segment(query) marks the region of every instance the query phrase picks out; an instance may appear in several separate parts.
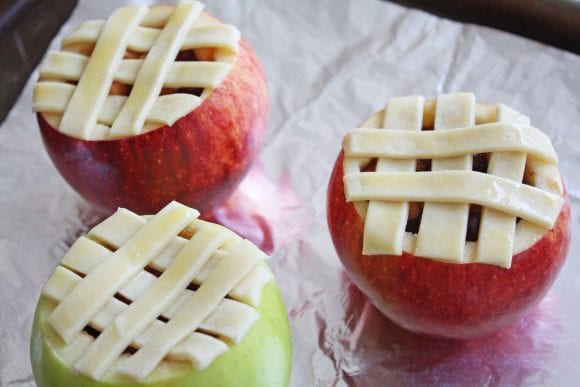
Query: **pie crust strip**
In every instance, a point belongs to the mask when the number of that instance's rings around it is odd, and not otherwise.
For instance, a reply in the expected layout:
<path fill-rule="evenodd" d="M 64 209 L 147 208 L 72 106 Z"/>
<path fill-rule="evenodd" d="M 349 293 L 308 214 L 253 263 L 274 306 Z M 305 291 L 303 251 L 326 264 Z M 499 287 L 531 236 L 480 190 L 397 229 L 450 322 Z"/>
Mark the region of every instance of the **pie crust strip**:
<path fill-rule="evenodd" d="M 227 294 L 265 255 L 257 247 L 244 239 L 228 252 L 192 297 L 169 322 L 155 332 L 154 336 L 132 356 L 119 364 L 118 371 L 136 380 L 142 380 L 150 373 L 172 348 L 184 339 L 192 332 L 196 330 L 203 321 Z"/>
<path fill-rule="evenodd" d="M 86 65 L 85 72 L 81 77 L 60 123 L 59 130 L 68 135 L 79 138 L 90 138 L 97 121 L 98 112 L 104 104 L 113 81 L 114 74 L 124 55 L 130 34 L 137 26 L 147 11 L 147 7 L 124 7 L 116 10 L 108 19 L 96 44 L 91 57 Z"/>
<path fill-rule="evenodd" d="M 470 203 L 492 208 L 505 213 L 522 218 L 543 227 L 552 228 L 559 214 L 564 199 L 556 194 L 534 187 L 497 176 L 471 171 L 450 171 L 412 173 L 396 172 L 387 173 L 381 172 L 364 172 L 345 176 L 345 190 L 347 201 L 372 200 L 412 201 L 431 203 L 450 204 L 461 203 L 465 204 Z M 447 223 L 447 218 L 443 217 L 441 223 Z M 441 230 L 442 225 L 435 228 Z"/>
<path fill-rule="evenodd" d="M 40 66 L 40 77 L 34 89 L 33 107 L 36 112 L 56 114 L 51 119 L 51 124 L 67 135 L 87 140 L 119 138 L 142 133 L 166 125 L 172 125 L 181 117 L 196 109 L 207 96 L 224 81 L 231 69 L 240 40 L 240 33 L 234 26 L 215 23 L 211 17 L 201 15 L 202 5 L 197 2 L 185 1 L 177 6 L 141 7 L 129 7 L 116 11 L 132 15 L 136 20 L 130 25 L 114 14 L 106 21 L 87 21 L 63 39 L 61 51 L 51 51 Z M 215 48 L 213 61 L 174 61 L 180 50 Z M 129 97 L 118 95 L 110 90 L 114 82 L 132 86 Z M 181 88 L 203 88 L 201 97 L 188 93 L 171 92 Z M 110 38 L 112 28 L 124 32 L 118 39 Z M 148 53 L 145 59 L 131 59 L 133 53 Z M 163 87 L 169 88 L 167 95 L 159 95 Z M 65 82 L 79 80 L 77 87 Z M 129 49 L 129 58 L 123 59 Z M 152 82 L 153 89 L 148 89 Z"/>
<path fill-rule="evenodd" d="M 193 25 L 188 31 L 186 36 L 181 44 L 180 50 L 210 47 L 217 47 L 229 50 L 233 52 L 237 51 L 240 35 L 239 31 L 235 26 L 223 24 L 217 25 Z M 100 20 L 86 21 L 65 37 L 62 42 L 62 47 L 79 44 L 93 44 L 98 38 L 105 22 Z M 159 34 L 160 30 L 156 28 L 137 27 L 130 36 L 128 42 L 128 49 L 137 52 L 148 52 L 153 45 Z"/>
<path fill-rule="evenodd" d="M 113 253 L 102 245 L 116 249 L 123 245 L 147 220 L 125 209 L 119 209 L 110 217 L 89 231 L 87 237 L 81 237 L 74 243 L 61 261 L 62 265 L 82 274 L 87 274 L 102 261 Z M 271 274 L 261 266 L 256 266 L 231 290 L 228 296 L 241 302 L 257 307 L 260 302 L 262 287 L 273 278 Z M 197 219 L 191 224 L 199 224 L 195 232 L 208 227 L 223 231 L 227 235 L 227 239 L 221 249 L 215 252 L 194 276 L 191 282 L 198 285 L 204 282 L 209 274 L 217 265 L 225 254 L 225 249 L 229 249 L 242 239 L 234 233 L 223 227 Z M 147 265 L 153 269 L 161 272 L 166 270 L 172 263 L 176 255 L 187 242 L 186 238 L 176 237 Z"/>
<path fill-rule="evenodd" d="M 426 203 L 424 206 L 414 253 L 419 256 L 427 256 L 438 259 L 443 259 L 460 262 L 464 255 L 465 242 L 469 210 L 469 203 Z M 455 93 L 453 94 L 442 94 L 437 99 L 434 128 L 435 131 L 452 129 L 458 127 L 471 126 L 475 124 L 475 96 L 471 93 Z M 472 155 L 454 157 L 432 160 L 432 171 L 461 170 L 472 170 Z"/>
<path fill-rule="evenodd" d="M 250 306 L 238 301 L 224 298 L 200 326 L 201 330 L 217 335 L 234 343 L 239 343 L 247 331 L 258 318 L 257 312 Z M 82 277 L 71 270 L 62 266 L 58 266 L 43 289 L 42 294 L 56 303 L 61 302 L 64 298 L 76 285 L 82 281 Z M 89 325 L 102 332 L 128 305 L 116 298 L 111 298 L 103 308 L 90 320 Z M 147 272 L 142 272 L 124 287 L 120 289 L 118 293 L 125 298 L 132 301 L 140 297 L 151 284 L 158 278 Z M 177 298 L 171 305 L 161 312 L 160 316 L 168 320 L 174 317 L 179 310 L 196 292 L 186 289 Z M 162 321 L 154 319 L 149 327 L 132 341 L 131 346 L 138 349 L 151 337 L 146 332 L 154 327 L 162 326 Z"/>
<path fill-rule="evenodd" d="M 402 255 L 405 228 L 408 216 L 409 202 L 393 202 L 373 200 L 369 202 L 365 222 L 363 242 L 363 254 L 367 255 L 388 254 Z M 421 130 L 424 99 L 420 96 L 393 98 L 388 102 L 384 118 L 383 128 L 376 131 L 387 133 L 391 130 L 384 129 L 400 128 L 410 132 Z M 410 172 L 415 170 L 415 160 L 395 160 L 387 158 L 381 158 L 377 161 L 376 172 Z"/>
<path fill-rule="evenodd" d="M 156 100 L 146 119 L 145 123 L 157 123 L 167 125 L 172 125 L 176 120 L 190 112 L 201 104 L 201 98 L 194 95 L 188 94 L 177 93 L 159 96 Z M 34 88 L 35 97 L 34 108 L 40 112 L 63 114 L 73 93 L 75 88 L 73 85 L 49 81 L 43 81 L 36 84 Z M 112 125 L 127 99 L 125 96 L 111 95 L 106 98 L 104 106 L 101 110 L 97 120 L 98 123 L 109 126 Z"/>
<path fill-rule="evenodd" d="M 112 126 L 109 135 L 114 138 L 140 134 L 148 114 L 160 93 L 163 86 L 164 79 L 170 68 L 192 23 L 202 11 L 203 7 L 199 2 L 191 3 L 184 2 L 176 5 L 175 10 L 165 27 L 161 32 L 148 53 L 141 67 L 131 92 L 128 98 Z"/>
<path fill-rule="evenodd" d="M 147 289 L 114 319 L 114 323 L 106 327 L 92 345 L 80 358 L 74 366 L 75 370 L 81 374 L 87 375 L 95 379 L 99 379 L 109 367 L 132 341 L 142 332 L 144 328 L 174 302 L 188 285 L 195 274 L 207 260 L 223 243 L 224 237 L 210 228 L 206 228 L 196 233 L 175 258 L 172 264 Z"/>
<path fill-rule="evenodd" d="M 177 88 L 184 87 L 216 88 L 226 77 L 231 67 L 229 63 L 196 61 L 194 62 L 178 62 L 172 63 L 162 85 L 166 87 Z M 59 51 L 50 51 L 39 69 L 39 76 L 43 79 L 61 79 L 71 81 L 77 81 L 81 78 L 90 57 L 74 53 Z M 113 76 L 113 80 L 125 84 L 134 84 L 144 59 L 123 59 Z M 59 83 L 64 85 L 71 86 L 74 90 L 74 85 Z"/>
<path fill-rule="evenodd" d="M 498 122 L 446 130 L 420 131 L 369 129 L 364 128 L 352 130 L 345 136 L 345 155 L 352 157 L 374 157 L 404 159 L 431 159 L 461 156 L 479 153 L 512 151 L 531 154 L 549 162 L 557 163 L 557 156 L 549 138 L 538 129 L 528 125 L 514 124 L 510 122 Z"/>
<path fill-rule="evenodd" d="M 125 284 L 138 273 L 190 222 L 200 214 L 198 212 L 173 201 L 168 205 L 131 237 L 129 241 L 112 254 L 85 277 L 48 316 L 48 322 L 64 341 L 68 342 L 81 331 L 106 302 Z"/>
<path fill-rule="evenodd" d="M 190 240 L 176 236 L 162 251 L 157 258 L 165 268 L 159 279 L 146 271 L 140 272 L 117 292 L 122 296 L 132 302 L 129 306 L 116 298 L 110 298 L 88 324 L 101 332 L 97 339 L 90 338 L 84 347 L 84 353 L 75 368 L 80 373 L 97 379 L 108 370 L 111 363 L 120 361 L 128 355 L 118 356 L 129 344 L 134 348 L 142 348 L 165 323 L 156 319 L 157 315 L 169 320 L 178 314 L 183 306 L 189 303 L 196 292 L 184 288 L 184 283 L 176 285 L 176 276 L 184 278 L 184 272 L 189 272 L 188 282 L 194 272 L 201 273 L 205 269 L 204 278 L 209 277 L 227 253 L 217 250 L 217 245 L 232 249 L 240 238 L 225 228 L 195 219 L 186 227 L 194 233 Z M 71 293 L 83 279 L 79 274 L 90 272 L 113 253 L 100 243 L 115 249 L 124 244 L 128 236 L 136 234 L 135 230 L 143 227 L 144 218 L 121 208 L 112 216 L 92 229 L 87 236 L 79 238 L 67 253 L 43 290 L 44 295 L 57 303 Z M 222 298 L 217 305 L 201 323 L 199 329 L 238 344 L 259 317 L 254 308 L 237 301 Z M 190 361 L 196 369 L 202 369 L 228 348 L 223 342 L 197 332 L 191 334 L 179 344 L 168 352 L 167 357 Z M 205 265 L 199 262 L 196 269 L 180 261 L 179 255 L 189 260 L 196 255 L 186 249 L 197 239 L 201 239 L 198 245 L 210 254 Z M 254 267 L 237 286 L 245 282 L 245 291 L 263 286 L 271 277 L 265 276 Z M 170 304 L 161 300 L 168 295 L 154 290 L 173 288 Z M 212 244 L 207 235 L 217 237 L 219 241 L 207 250 L 206 246 Z M 136 310 L 133 322 L 126 314 Z M 147 319 L 142 311 L 155 317 Z M 124 327 L 134 333 L 121 332 Z M 80 336 L 88 336 L 81 331 Z M 158 296 L 150 298 L 151 293 Z M 210 264 L 210 256 L 214 262 Z"/>
<path fill-rule="evenodd" d="M 188 336 L 179 344 L 170 351 L 167 356 L 170 359 L 189 361 L 194 369 L 199 370 L 203 370 L 214 360 L 229 349 L 225 343 L 208 335 L 197 332 L 194 332 Z M 120 358 L 115 364 L 119 364 L 124 359 Z"/>
<path fill-rule="evenodd" d="M 224 299 L 199 328 L 227 338 L 233 337 L 232 341 L 240 340 L 258 318 L 257 313 L 252 308 L 241 303 Z M 186 341 L 187 345 L 176 346 L 168 354 L 168 358 L 190 361 L 195 369 L 200 370 L 206 367 L 218 356 L 227 351 L 228 347 L 223 341 L 199 332 L 193 332 Z M 76 284 L 83 278 L 63 267 L 58 266 L 43 290 L 44 296 L 57 303 L 61 301 Z M 98 314 L 91 319 L 89 325 L 95 329 L 102 331 L 113 322 L 114 318 L 126 308 L 126 304 L 115 298 L 111 298 Z M 156 319 L 131 343 L 131 347 L 138 349 L 144 345 L 158 328 L 165 323 Z M 235 317 L 243 323 L 233 334 L 228 320 L 224 321 L 232 312 L 232 304 L 235 304 Z M 88 336 L 89 342 L 81 353 L 87 350 L 96 340 L 84 332 L 80 332 L 71 342 L 71 346 L 82 337 Z M 250 309 L 240 311 L 240 306 Z M 122 290 L 119 292 L 125 296 L 126 292 Z M 223 305 L 228 300 L 231 304 Z M 164 313 L 166 318 L 169 313 Z"/>
<path fill-rule="evenodd" d="M 481 213 L 478 238 L 474 262 L 498 265 L 507 268 L 511 268 L 516 222 L 516 217 L 484 206 Z M 495 152 L 490 154 L 488 169 L 489 174 L 509 179 L 517 183 L 522 181 L 525 169 L 527 154 L 519 152 Z M 529 118 L 500 103 L 497 107 L 497 114 L 498 122 L 511 123 L 517 125 L 529 125 Z"/>

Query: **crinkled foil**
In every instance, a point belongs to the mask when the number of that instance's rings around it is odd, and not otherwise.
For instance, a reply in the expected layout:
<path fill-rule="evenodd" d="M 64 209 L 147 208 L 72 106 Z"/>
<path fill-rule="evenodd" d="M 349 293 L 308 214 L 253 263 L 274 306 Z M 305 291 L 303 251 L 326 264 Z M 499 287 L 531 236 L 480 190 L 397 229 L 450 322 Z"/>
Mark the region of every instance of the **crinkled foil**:
<path fill-rule="evenodd" d="M 383 317 L 349 280 L 334 251 L 326 225 L 325 198 L 327 181 L 344 133 L 383 106 L 392 96 L 419 94 L 430 98 L 442 92 L 473 91 L 481 102 L 502 102 L 530 116 L 533 125 L 545 131 L 553 140 L 571 199 L 574 230 L 580 230 L 580 57 L 492 29 L 452 22 L 385 2 L 367 0 L 261 1 L 206 1 L 207 9 L 225 21 L 237 25 L 261 57 L 269 83 L 271 110 L 269 129 L 257 163 L 233 197 L 215 214 L 218 220 L 250 238 L 272 254 L 270 262 L 280 284 L 286 302 L 293 335 L 293 386 L 395 385 L 578 385 L 580 378 L 580 303 L 580 237 L 574 232 L 568 260 L 550 293 L 532 312 L 508 329 L 476 341 L 452 342 L 428 339 L 406 332 Z M 61 179 L 43 148 L 31 106 L 33 75 L 0 131 L 0 385 L 33 385 L 28 350 L 33 311 L 41 288 L 71 242 L 102 218 Z M 53 44 L 76 25 L 90 18 L 104 18 L 125 1 L 86 2 L 82 1 Z"/>

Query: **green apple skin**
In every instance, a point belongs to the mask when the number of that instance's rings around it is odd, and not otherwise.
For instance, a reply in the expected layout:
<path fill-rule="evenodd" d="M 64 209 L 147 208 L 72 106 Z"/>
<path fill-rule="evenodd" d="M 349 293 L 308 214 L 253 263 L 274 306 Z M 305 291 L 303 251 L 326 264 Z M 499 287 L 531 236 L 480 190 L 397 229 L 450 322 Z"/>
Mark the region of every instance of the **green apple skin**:
<path fill-rule="evenodd" d="M 145 386 L 149 387 L 224 386 L 250 386 L 254 387 L 265 386 L 272 387 L 289 385 L 291 366 L 291 336 L 285 307 L 275 280 L 272 280 L 263 287 L 259 308 L 260 318 L 247 333 L 240 343 L 231 347 L 228 351 L 214 360 L 208 367 L 201 371 L 193 370 L 188 362 L 172 362 L 168 369 L 160 370 L 159 366 L 148 378 L 141 382 L 136 382 L 112 377 L 108 377 L 98 381 L 76 374 L 64 362 L 62 358 L 63 342 L 45 321 L 55 304 L 41 296 L 36 311 L 32 331 L 30 353 L 34 378 L 38 387 L 62 387 L 66 386 L 89 387 L 124 387 Z"/>

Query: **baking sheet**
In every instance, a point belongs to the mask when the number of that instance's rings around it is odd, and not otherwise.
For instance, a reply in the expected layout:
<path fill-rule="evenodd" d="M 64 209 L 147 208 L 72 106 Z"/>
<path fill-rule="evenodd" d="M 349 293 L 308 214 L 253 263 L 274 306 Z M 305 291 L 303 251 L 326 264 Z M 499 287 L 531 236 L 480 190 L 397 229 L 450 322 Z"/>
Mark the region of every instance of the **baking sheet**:
<path fill-rule="evenodd" d="M 503 102 L 530 116 L 533 125 L 546 131 L 554 142 L 571 199 L 574 230 L 580 226 L 580 98 L 580 57 L 495 30 L 452 22 L 386 2 L 368 0 L 262 1 L 206 0 L 207 9 L 229 23 L 236 24 L 261 57 L 268 78 L 271 104 L 270 124 L 258 162 L 229 202 L 217 212 L 216 217 L 273 253 L 271 264 L 283 291 L 292 327 L 294 355 L 292 385 L 414 385 L 435 384 L 458 385 L 578 385 L 580 369 L 576 364 L 580 353 L 580 310 L 577 299 L 580 292 L 580 236 L 574 231 L 567 263 L 547 298 L 525 318 L 506 330 L 486 338 L 467 342 L 451 342 L 428 339 L 403 331 L 383 317 L 351 283 L 341 267 L 327 231 L 325 209 L 326 184 L 344 133 L 375 111 L 381 109 L 391 96 L 420 94 L 430 98 L 442 92 L 473 91 L 481 102 Z M 33 312 L 41 287 L 73 240 L 102 218 L 64 183 L 45 153 L 30 105 L 33 75 L 0 131 L 0 385 L 33 385 L 28 356 L 28 344 Z M 81 2 L 57 38 L 88 18 L 104 18 L 122 4 L 142 2 L 113 1 L 93 2 Z"/>

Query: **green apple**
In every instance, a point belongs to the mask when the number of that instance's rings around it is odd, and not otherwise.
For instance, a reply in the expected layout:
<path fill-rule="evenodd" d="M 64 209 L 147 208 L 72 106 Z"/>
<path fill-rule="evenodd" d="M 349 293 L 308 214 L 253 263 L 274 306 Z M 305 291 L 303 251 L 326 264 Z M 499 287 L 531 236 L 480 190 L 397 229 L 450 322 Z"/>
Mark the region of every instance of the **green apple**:
<path fill-rule="evenodd" d="M 190 363 L 183 361 L 165 361 L 142 382 L 135 382 L 110 374 L 97 381 L 75 373 L 72 369 L 70 350 L 47 322 L 47 317 L 56 305 L 42 295 L 37 306 L 32 330 L 30 352 L 34 378 L 39 387 L 56 387 L 69 386 L 104 387 L 113 386 L 118 387 L 141 386 L 155 387 L 168 386 L 177 387 L 184 386 L 250 386 L 254 387 L 265 386 L 288 386 L 290 377 L 291 365 L 291 339 L 286 311 L 276 280 L 272 280 L 263 287 L 258 310 L 260 317 L 238 345 L 231 346 L 227 352 L 217 358 L 206 368 L 200 371 L 193 369 Z"/>

